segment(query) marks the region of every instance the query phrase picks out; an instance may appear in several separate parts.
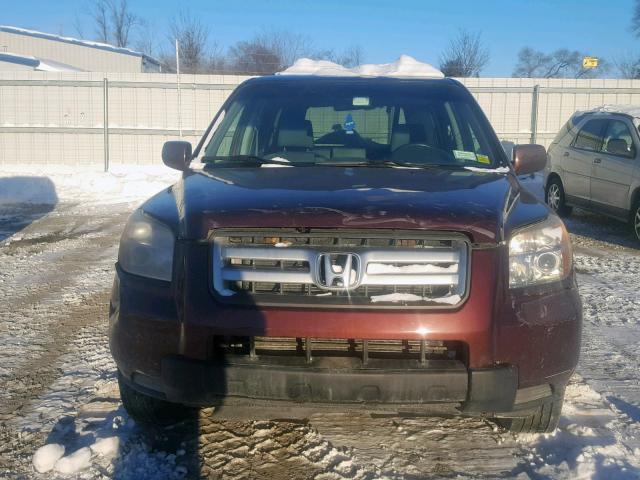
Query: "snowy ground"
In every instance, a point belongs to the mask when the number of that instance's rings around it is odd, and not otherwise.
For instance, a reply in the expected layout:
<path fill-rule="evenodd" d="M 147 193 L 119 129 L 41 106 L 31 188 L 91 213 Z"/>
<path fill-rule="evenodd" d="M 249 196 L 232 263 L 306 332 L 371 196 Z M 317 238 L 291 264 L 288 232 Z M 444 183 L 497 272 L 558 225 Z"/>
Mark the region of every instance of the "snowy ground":
<path fill-rule="evenodd" d="M 569 478 L 640 479 L 640 304 L 636 286 L 640 268 L 640 252 L 624 227 L 597 216 L 578 212 L 568 222 L 574 243 L 585 316 L 583 356 L 569 389 L 560 428 L 554 435 L 515 436 L 497 431 L 491 424 L 478 420 L 443 417 L 427 418 L 376 418 L 364 415 L 315 415 L 305 421 L 218 421 L 205 409 L 197 418 L 169 429 L 146 429 L 131 422 L 119 402 L 113 364 L 107 346 L 107 304 L 119 232 L 136 199 L 149 193 L 140 191 L 148 177 L 137 176 L 138 188 L 123 190 L 121 178 L 114 176 L 99 182 L 93 173 L 81 179 L 41 177 L 38 190 L 20 188 L 16 177 L 0 177 L 0 187 L 10 185 L 28 201 L 56 196 L 56 206 L 0 203 L 0 478 L 114 478 L 123 479 L 166 478 L 315 478 L 319 479 L 428 478 Z M 80 469 L 79 473 L 37 473 L 33 465 L 34 454 L 42 445 L 64 446 L 64 459 L 56 467 L 64 472 Z M 56 459 L 54 446 L 35 459 L 40 469 Z M 172 175 L 160 171 L 152 178 L 155 189 L 170 181 Z"/>

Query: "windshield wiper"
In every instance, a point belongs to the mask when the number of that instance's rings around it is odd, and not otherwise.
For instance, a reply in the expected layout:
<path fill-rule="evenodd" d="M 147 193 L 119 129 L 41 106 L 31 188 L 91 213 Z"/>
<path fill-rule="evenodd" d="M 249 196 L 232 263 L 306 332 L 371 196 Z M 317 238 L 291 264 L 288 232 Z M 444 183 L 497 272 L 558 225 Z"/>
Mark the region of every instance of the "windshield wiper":
<path fill-rule="evenodd" d="M 212 166 L 260 166 L 266 164 L 285 166 L 292 166 L 297 165 L 284 158 L 275 158 L 271 159 L 262 157 L 255 155 L 231 155 L 229 156 L 206 156 L 202 157 L 202 162 Z"/>
<path fill-rule="evenodd" d="M 409 168 L 432 169 L 445 169 L 452 170 L 463 169 L 465 165 L 455 164 L 431 164 L 408 162 L 402 162 L 391 160 L 386 160 L 382 162 L 378 162 L 378 165 L 392 167 Z"/>
<path fill-rule="evenodd" d="M 371 166 L 375 166 L 375 163 L 368 161 L 322 161 L 317 163 L 316 161 L 315 166 L 343 167 L 350 167 Z"/>

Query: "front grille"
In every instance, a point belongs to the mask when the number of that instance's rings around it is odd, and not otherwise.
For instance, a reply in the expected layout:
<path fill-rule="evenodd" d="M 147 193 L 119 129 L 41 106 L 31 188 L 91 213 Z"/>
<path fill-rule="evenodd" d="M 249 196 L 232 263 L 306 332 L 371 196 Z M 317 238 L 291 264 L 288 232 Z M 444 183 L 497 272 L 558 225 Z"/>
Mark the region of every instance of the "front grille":
<path fill-rule="evenodd" d="M 374 340 L 339 338 L 266 337 L 262 336 L 249 337 L 227 336 L 214 336 L 213 341 L 213 356 L 219 358 L 231 356 L 259 358 L 286 357 L 290 359 L 298 358 L 302 363 L 310 364 L 319 359 L 338 358 L 351 358 L 365 366 L 377 360 L 401 360 L 414 361 L 423 364 L 428 361 L 441 360 L 453 360 L 466 362 L 464 343 L 455 341 L 423 340 Z"/>
<path fill-rule="evenodd" d="M 465 298 L 469 266 L 469 243 L 464 235 L 387 231 L 364 232 L 325 230 L 315 230 L 302 233 L 290 230 L 267 231 L 263 230 L 220 230 L 213 233 L 213 288 L 221 301 L 229 303 L 254 303 L 308 307 L 327 306 L 388 308 L 398 306 L 447 308 L 457 306 Z"/>

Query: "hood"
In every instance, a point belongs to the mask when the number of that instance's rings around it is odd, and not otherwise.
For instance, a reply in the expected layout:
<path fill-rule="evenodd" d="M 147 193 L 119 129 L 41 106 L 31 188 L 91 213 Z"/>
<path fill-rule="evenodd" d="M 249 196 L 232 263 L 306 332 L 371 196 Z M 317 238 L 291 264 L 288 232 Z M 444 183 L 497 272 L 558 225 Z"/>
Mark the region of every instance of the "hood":
<path fill-rule="evenodd" d="M 293 168 L 220 168 L 191 172 L 164 194 L 158 195 L 143 207 L 147 212 L 170 224 L 175 224 L 179 238 L 188 239 L 206 239 L 211 230 L 223 227 L 393 229 L 411 229 L 457 231 L 468 234 L 473 242 L 497 242 L 502 240 L 505 205 L 512 200 L 519 187 L 512 175 L 454 170 L 348 167 L 297 167 Z M 166 208 L 170 195 L 177 208 Z"/>

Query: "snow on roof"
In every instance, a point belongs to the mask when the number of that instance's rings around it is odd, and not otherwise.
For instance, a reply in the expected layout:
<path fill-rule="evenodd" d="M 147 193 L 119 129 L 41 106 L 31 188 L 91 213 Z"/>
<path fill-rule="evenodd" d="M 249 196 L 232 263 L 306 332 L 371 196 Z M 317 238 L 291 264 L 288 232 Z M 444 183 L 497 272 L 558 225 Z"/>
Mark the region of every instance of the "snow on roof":
<path fill-rule="evenodd" d="M 0 31 L 9 33 L 29 36 L 39 38 L 67 43 L 110 51 L 123 54 L 141 57 L 155 64 L 161 64 L 158 60 L 143 53 L 127 48 L 114 46 L 109 44 L 63 36 L 32 30 L 11 26 L 0 25 Z"/>
<path fill-rule="evenodd" d="M 20 55 L 7 52 L 0 52 L 0 62 L 4 62 L 28 66 L 36 68 L 39 64 L 39 60 L 34 57 L 30 56 Z"/>
<path fill-rule="evenodd" d="M 276 73 L 279 75 L 307 75 L 330 76 L 353 76 L 411 78 L 444 78 L 444 74 L 433 66 L 429 64 L 421 62 L 410 56 L 406 55 L 401 55 L 395 62 L 383 64 L 365 64 L 350 68 L 325 60 L 314 60 L 307 58 L 303 58 L 298 60 L 290 67 L 281 72 Z"/>
<path fill-rule="evenodd" d="M 53 71 L 57 72 L 64 71 L 82 71 L 81 69 L 56 61 L 45 59 L 39 59 L 32 56 L 22 55 L 6 52 L 0 52 L 0 62 L 10 63 L 32 67 L 38 71 Z"/>
<path fill-rule="evenodd" d="M 576 115 L 580 114 L 589 113 L 605 112 L 606 113 L 619 113 L 628 115 L 636 118 L 640 118 L 640 105 L 621 105 L 605 104 L 586 111 L 576 112 Z"/>

